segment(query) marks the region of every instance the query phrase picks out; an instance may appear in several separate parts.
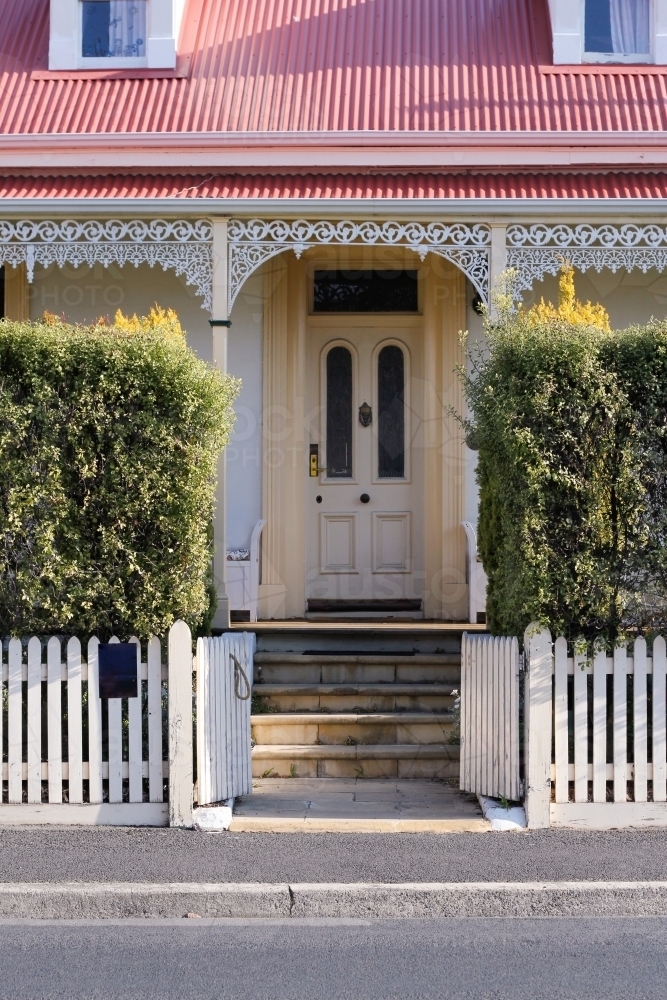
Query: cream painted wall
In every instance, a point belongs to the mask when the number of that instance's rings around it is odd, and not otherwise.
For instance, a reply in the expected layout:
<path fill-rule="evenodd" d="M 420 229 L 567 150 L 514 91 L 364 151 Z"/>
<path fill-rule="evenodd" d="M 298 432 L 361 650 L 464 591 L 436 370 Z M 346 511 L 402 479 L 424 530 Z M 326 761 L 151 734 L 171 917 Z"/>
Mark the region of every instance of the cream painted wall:
<path fill-rule="evenodd" d="M 466 460 L 462 428 L 454 414 L 462 414 L 465 405 L 462 387 L 456 370 L 465 360 L 460 336 L 466 325 L 467 283 L 462 273 L 452 264 L 432 254 L 420 270 L 424 324 L 424 409 L 423 413 L 424 481 L 424 545 L 425 567 L 424 608 L 425 618 L 463 621 L 467 619 L 468 589 L 465 580 L 465 537 L 461 524 L 465 510 Z"/>
<path fill-rule="evenodd" d="M 476 528 L 478 515 L 479 492 L 476 480 L 477 453 L 465 447 L 466 473 L 464 508 L 465 512 L 465 520 L 470 521 Z M 471 285 L 467 282 L 467 300 L 466 319 L 468 335 L 468 349 L 484 348 L 485 342 L 482 317 L 477 314 L 471 305 L 476 293 Z M 467 371 L 471 372 L 471 365 L 470 360 L 466 359 Z M 466 416 L 470 415 L 466 405 Z"/>
<path fill-rule="evenodd" d="M 202 300 L 186 282 L 172 272 L 147 266 L 119 268 L 113 265 L 106 269 L 102 265 L 58 268 L 54 265 L 46 269 L 37 266 L 33 283 L 29 288 L 30 314 L 33 319 L 38 318 L 46 311 L 60 315 L 70 322 L 90 323 L 102 315 L 112 319 L 117 308 L 128 314 L 146 314 L 154 304 L 173 309 L 178 313 L 189 344 L 203 360 L 212 361 L 212 345 L 208 311 L 201 308 Z"/>
<path fill-rule="evenodd" d="M 261 273 L 253 276 L 245 283 L 235 303 L 231 316 L 232 323 L 228 338 L 228 371 L 242 380 L 242 389 L 235 405 L 237 418 L 232 439 L 226 453 L 227 471 L 227 545 L 229 549 L 248 547 L 252 530 L 262 515 L 262 362 L 263 340 L 263 277 Z"/>

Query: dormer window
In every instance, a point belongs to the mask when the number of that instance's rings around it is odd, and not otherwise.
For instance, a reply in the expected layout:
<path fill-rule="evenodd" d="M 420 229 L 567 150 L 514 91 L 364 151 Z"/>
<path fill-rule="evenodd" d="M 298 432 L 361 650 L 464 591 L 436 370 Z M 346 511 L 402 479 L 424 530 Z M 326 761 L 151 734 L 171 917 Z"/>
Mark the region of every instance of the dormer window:
<path fill-rule="evenodd" d="M 147 17 L 147 0 L 81 0 L 81 31 L 82 45 L 81 54 L 83 58 L 146 58 Z"/>
<path fill-rule="evenodd" d="M 585 0 L 585 54 L 586 58 L 619 59 L 629 58 L 633 60 L 649 61 L 651 52 L 651 0 Z"/>
<path fill-rule="evenodd" d="M 123 70 L 133 71 L 147 69 L 176 69 L 179 36 L 187 0 L 50 0 L 49 69 L 53 71 L 66 70 L 89 70 L 100 72 Z"/>

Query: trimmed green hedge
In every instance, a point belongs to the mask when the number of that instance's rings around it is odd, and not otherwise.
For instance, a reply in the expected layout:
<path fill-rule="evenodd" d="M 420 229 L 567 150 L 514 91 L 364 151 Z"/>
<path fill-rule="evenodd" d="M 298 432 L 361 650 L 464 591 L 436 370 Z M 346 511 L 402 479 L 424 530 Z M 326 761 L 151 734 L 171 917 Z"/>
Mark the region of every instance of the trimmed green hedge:
<path fill-rule="evenodd" d="M 498 323 L 487 323 L 488 350 L 472 357 L 472 374 L 462 373 L 473 418 L 468 428 L 472 445 L 479 449 L 478 478 L 480 490 L 479 546 L 489 580 L 487 618 L 494 634 L 520 634 L 533 619 L 570 638 L 604 636 L 611 644 L 637 629 L 665 629 L 667 619 L 667 322 L 655 322 L 616 333 L 560 320 L 544 321 L 506 311 Z"/>
<path fill-rule="evenodd" d="M 0 330 L 0 628 L 3 634 L 53 633 L 138 635 L 161 634 L 179 617 L 195 627 L 207 613 L 210 554 L 209 528 L 213 507 L 217 458 L 231 431 L 238 382 L 201 362 L 178 338 L 167 339 L 159 330 L 131 333 L 104 326 L 82 328 L 51 321 L 36 324 L 1 321 Z"/>

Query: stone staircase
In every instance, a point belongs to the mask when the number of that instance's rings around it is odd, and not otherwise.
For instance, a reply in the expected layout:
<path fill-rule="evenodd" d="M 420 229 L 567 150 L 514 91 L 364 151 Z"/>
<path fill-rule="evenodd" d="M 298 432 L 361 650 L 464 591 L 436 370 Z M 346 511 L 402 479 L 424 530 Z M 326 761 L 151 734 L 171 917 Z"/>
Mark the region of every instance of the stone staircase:
<path fill-rule="evenodd" d="M 413 631 L 406 628 L 390 631 L 380 625 L 346 631 L 344 626 L 325 634 L 315 629 L 291 633 L 284 628 L 280 632 L 258 631 L 252 721 L 254 777 L 417 778 L 457 779 L 459 766 L 459 747 L 455 740 L 452 708 L 460 681 L 460 637 L 463 630 L 430 631 L 423 625 Z"/>

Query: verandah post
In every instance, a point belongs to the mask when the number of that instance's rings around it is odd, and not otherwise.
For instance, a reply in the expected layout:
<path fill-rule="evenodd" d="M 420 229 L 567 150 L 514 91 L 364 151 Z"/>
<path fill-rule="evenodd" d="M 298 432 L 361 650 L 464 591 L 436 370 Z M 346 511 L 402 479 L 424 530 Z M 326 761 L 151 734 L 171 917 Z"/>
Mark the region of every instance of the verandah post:
<path fill-rule="evenodd" d="M 231 324 L 229 317 L 228 262 L 229 258 L 228 241 L 228 220 L 224 218 L 213 218 L 213 247 L 212 315 L 209 321 L 212 329 L 212 363 L 223 372 L 227 372 L 227 354 L 228 330 Z M 224 450 L 218 458 L 216 504 L 213 522 L 213 535 L 214 547 L 213 570 L 217 599 L 217 607 L 211 624 L 214 629 L 225 630 L 229 628 L 230 618 L 229 600 L 226 587 L 227 540 L 226 535 L 226 460 Z"/>
<path fill-rule="evenodd" d="M 526 667 L 525 706 L 525 773 L 526 783 L 525 806 L 528 829 L 541 829 L 550 827 L 551 771 L 552 720 L 552 687 L 553 653 L 551 633 L 533 622 L 526 630 L 524 637 L 524 646 Z"/>

